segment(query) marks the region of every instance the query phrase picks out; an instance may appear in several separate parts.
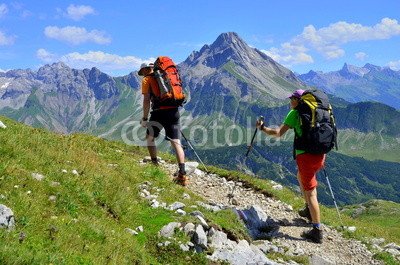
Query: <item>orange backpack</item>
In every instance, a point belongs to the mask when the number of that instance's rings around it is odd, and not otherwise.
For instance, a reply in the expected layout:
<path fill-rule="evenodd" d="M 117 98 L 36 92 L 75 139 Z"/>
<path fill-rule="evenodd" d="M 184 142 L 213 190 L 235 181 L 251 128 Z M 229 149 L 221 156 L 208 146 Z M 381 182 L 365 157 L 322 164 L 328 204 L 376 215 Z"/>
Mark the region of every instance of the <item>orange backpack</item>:
<path fill-rule="evenodd" d="M 163 56 L 159 56 L 154 64 L 154 76 L 157 81 L 159 87 L 159 91 L 153 91 L 155 103 L 157 105 L 160 107 L 165 106 L 182 106 L 185 102 L 185 95 L 182 88 L 182 82 L 180 78 L 179 72 L 176 66 L 172 60 L 168 57 Z"/>

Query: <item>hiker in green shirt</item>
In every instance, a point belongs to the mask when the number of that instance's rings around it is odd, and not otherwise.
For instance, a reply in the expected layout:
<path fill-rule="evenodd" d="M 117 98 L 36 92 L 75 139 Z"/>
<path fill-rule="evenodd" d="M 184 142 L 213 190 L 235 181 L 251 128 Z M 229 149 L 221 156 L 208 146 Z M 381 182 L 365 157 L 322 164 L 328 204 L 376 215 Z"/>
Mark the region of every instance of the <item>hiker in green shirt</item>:
<path fill-rule="evenodd" d="M 316 189 L 317 185 L 316 174 L 323 165 L 325 160 L 325 154 L 313 154 L 307 153 L 303 150 L 295 150 L 295 157 L 298 169 L 297 177 L 306 203 L 306 208 L 299 211 L 299 215 L 312 221 L 313 229 L 303 233 L 302 236 L 311 240 L 317 243 L 322 243 L 323 236 L 322 233 L 322 229 L 320 221 L 320 212 Z M 302 137 L 301 120 L 300 115 L 296 109 L 301 96 L 304 92 L 304 90 L 296 90 L 287 98 L 290 98 L 291 109 L 282 124 L 278 129 L 272 129 L 265 126 L 262 120 L 256 122 L 257 128 L 271 136 L 276 137 L 280 137 L 286 133 L 290 129 L 294 129 L 296 136 Z"/>

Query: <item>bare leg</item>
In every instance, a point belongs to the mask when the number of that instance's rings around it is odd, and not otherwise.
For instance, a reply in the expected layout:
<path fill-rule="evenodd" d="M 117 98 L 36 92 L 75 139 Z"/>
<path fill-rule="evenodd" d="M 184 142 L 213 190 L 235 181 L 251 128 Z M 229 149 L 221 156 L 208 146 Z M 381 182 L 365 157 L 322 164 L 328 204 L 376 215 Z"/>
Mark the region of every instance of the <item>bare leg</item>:
<path fill-rule="evenodd" d="M 173 139 L 170 141 L 172 146 L 175 150 L 177 160 L 178 164 L 180 164 L 184 163 L 184 152 L 179 139 Z"/>
<path fill-rule="evenodd" d="M 317 191 L 315 187 L 314 189 L 305 191 L 303 191 L 306 199 L 307 204 L 308 203 L 312 219 L 312 223 L 320 223 L 320 212 L 319 205 L 317 197 Z"/>
<path fill-rule="evenodd" d="M 157 149 L 155 143 L 155 138 L 153 136 L 147 135 L 146 137 L 147 143 L 147 147 L 151 158 L 157 158 Z"/>
<path fill-rule="evenodd" d="M 183 186 L 185 186 L 187 185 L 187 181 L 188 179 L 186 175 L 184 160 L 184 152 L 179 139 L 171 139 L 170 141 L 173 148 L 175 149 L 176 157 L 179 167 L 179 171 L 178 176 L 173 180 L 175 181 L 179 184 Z"/>

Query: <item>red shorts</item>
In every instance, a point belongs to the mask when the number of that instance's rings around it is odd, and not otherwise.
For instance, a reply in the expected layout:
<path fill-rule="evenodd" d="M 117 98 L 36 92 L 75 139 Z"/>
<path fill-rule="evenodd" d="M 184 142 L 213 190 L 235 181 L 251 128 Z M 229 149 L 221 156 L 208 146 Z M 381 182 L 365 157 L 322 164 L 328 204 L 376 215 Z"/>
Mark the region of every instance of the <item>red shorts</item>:
<path fill-rule="evenodd" d="M 296 156 L 296 161 L 299 172 L 300 178 L 301 183 L 303 190 L 310 190 L 314 189 L 317 185 L 316 174 L 320 168 L 324 165 L 326 154 L 314 154 L 304 153 Z"/>

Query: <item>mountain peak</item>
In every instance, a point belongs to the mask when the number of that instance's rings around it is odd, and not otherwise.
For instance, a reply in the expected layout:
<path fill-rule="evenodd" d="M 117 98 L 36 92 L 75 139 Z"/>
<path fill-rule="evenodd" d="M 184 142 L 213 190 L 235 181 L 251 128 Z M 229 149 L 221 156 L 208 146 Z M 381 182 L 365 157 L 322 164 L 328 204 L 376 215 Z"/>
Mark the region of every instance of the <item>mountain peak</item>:
<path fill-rule="evenodd" d="M 378 66 L 368 63 L 366 64 L 365 64 L 363 68 L 373 71 L 371 70 L 380 71 L 382 70 L 382 67 Z"/>
<path fill-rule="evenodd" d="M 301 79 L 305 81 L 311 80 L 315 78 L 319 78 L 320 75 L 323 75 L 323 72 L 319 71 L 310 70 L 308 73 L 304 74 L 298 75 L 300 78 Z"/>
<path fill-rule="evenodd" d="M 63 62 L 60 61 L 60 62 L 53 63 L 51 66 L 51 68 L 57 69 L 70 68 L 70 67 Z"/>
<path fill-rule="evenodd" d="M 239 35 L 235 32 L 228 32 L 220 34 L 212 45 L 213 46 L 219 46 L 217 47 L 225 46 L 229 46 L 235 43 L 239 43 L 243 45 L 247 45 Z"/>
<path fill-rule="evenodd" d="M 196 65 L 201 64 L 211 68 L 218 68 L 227 63 L 233 61 L 238 64 L 244 65 L 248 65 L 265 60 L 272 60 L 268 56 L 256 49 L 250 47 L 237 33 L 233 32 L 227 32 L 219 35 L 215 41 L 210 45 L 204 45 L 200 51 L 194 51 L 188 58 L 185 62 L 188 65 Z"/>
<path fill-rule="evenodd" d="M 349 75 L 361 76 L 361 77 L 368 73 L 370 70 L 369 68 L 353 66 L 348 64 L 346 62 L 340 71 L 340 72 L 345 75 Z"/>
<path fill-rule="evenodd" d="M 217 53 L 220 52 L 225 52 L 229 49 L 229 55 L 234 55 L 232 54 L 240 55 L 240 54 L 252 52 L 255 49 L 253 49 L 249 46 L 247 44 L 237 33 L 233 32 L 226 32 L 228 33 L 223 33 L 219 35 L 215 41 L 211 44 L 210 49 Z"/>

